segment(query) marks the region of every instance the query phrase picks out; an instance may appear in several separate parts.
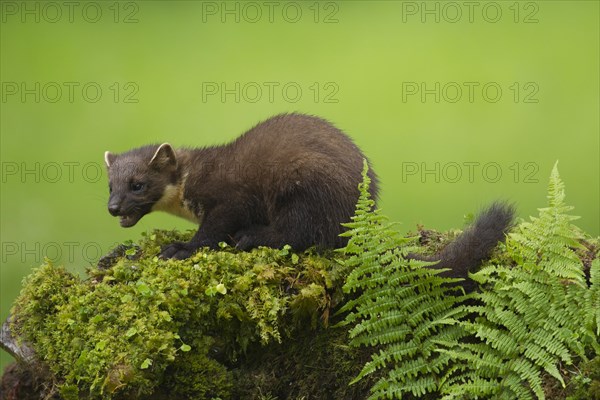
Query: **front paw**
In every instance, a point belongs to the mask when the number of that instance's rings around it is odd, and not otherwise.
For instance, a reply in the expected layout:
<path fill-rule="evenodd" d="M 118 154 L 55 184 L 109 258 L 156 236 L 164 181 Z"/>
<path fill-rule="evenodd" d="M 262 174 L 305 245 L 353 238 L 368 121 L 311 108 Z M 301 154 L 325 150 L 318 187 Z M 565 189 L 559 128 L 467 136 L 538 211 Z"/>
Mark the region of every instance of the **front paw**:
<path fill-rule="evenodd" d="M 169 259 L 171 258 L 180 260 L 189 258 L 190 256 L 194 254 L 198 247 L 193 246 L 188 243 L 182 242 L 174 242 L 164 247 L 160 253 L 160 257 L 164 259 Z"/>

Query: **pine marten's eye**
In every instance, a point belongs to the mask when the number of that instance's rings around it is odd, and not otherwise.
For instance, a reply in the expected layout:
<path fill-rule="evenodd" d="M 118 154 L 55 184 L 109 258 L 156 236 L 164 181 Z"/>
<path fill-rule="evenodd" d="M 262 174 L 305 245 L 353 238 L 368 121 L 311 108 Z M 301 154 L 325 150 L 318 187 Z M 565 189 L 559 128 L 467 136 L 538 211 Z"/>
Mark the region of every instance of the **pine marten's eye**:
<path fill-rule="evenodd" d="M 131 191 L 135 192 L 139 192 L 143 190 L 145 186 L 145 184 L 141 182 L 132 182 L 130 186 Z"/>

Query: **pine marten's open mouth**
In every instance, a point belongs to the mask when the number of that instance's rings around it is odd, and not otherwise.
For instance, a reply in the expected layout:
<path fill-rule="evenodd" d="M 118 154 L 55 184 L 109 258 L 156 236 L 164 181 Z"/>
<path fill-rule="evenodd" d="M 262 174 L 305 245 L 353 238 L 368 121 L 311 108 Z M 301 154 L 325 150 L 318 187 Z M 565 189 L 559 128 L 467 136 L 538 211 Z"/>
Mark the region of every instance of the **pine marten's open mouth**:
<path fill-rule="evenodd" d="M 119 220 L 121 227 L 131 227 L 135 225 L 140 219 L 142 215 L 121 215 L 120 217 L 119 215 Z"/>

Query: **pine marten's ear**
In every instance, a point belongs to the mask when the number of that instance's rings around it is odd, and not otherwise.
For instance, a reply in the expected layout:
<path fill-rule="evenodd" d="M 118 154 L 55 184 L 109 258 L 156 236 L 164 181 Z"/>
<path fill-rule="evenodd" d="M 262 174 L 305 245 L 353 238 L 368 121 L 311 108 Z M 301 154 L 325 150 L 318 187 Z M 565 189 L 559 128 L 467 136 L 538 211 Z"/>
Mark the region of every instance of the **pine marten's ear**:
<path fill-rule="evenodd" d="M 175 153 L 173 149 L 169 143 L 162 143 L 158 148 L 149 163 L 150 166 L 161 168 L 164 167 L 174 167 L 177 165 L 177 161 Z"/>
<path fill-rule="evenodd" d="M 106 151 L 104 155 L 105 165 L 106 163 L 107 169 L 113 163 L 116 158 L 116 155 L 108 151 Z"/>

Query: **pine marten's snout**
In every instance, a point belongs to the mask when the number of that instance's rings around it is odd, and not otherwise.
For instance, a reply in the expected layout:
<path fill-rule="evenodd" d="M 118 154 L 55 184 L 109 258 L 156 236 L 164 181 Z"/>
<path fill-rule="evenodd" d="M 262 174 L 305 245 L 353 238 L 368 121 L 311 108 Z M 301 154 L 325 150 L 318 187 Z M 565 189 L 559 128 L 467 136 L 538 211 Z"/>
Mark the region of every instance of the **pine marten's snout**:
<path fill-rule="evenodd" d="M 111 196 L 108 203 L 108 210 L 111 215 L 119 218 L 120 227 L 132 227 L 149 211 L 145 205 L 145 207 L 139 206 L 136 202 L 132 205 L 128 205 L 129 203 L 126 198 L 124 202 L 121 197 Z"/>
<path fill-rule="evenodd" d="M 120 211 L 120 206 L 117 204 L 113 203 L 109 203 L 108 205 L 108 209 L 109 213 L 113 216 L 118 216 Z"/>

